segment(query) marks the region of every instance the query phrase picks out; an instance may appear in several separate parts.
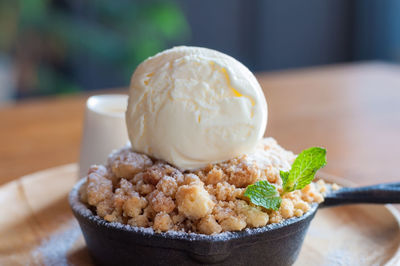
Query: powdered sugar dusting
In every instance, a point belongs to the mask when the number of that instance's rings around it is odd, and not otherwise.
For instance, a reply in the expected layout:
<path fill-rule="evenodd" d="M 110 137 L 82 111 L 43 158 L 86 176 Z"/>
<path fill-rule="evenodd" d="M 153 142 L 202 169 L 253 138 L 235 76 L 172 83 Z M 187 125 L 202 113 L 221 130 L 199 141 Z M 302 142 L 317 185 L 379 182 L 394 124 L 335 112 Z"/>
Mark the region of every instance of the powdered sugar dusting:
<path fill-rule="evenodd" d="M 355 261 L 354 259 L 354 255 L 353 257 L 349 248 L 350 248 L 349 246 L 348 248 L 344 248 L 330 251 L 326 256 L 327 260 L 325 265 L 361 265 L 366 265 L 366 260 L 360 256 Z"/>
<path fill-rule="evenodd" d="M 291 152 L 287 151 L 277 144 L 273 138 L 264 138 L 258 145 L 255 150 L 251 153 L 247 154 L 246 159 L 249 163 L 253 163 L 257 165 L 258 168 L 265 169 L 272 166 L 281 169 L 279 170 L 287 171 L 291 169 L 291 164 L 294 160 L 296 156 Z"/>
<path fill-rule="evenodd" d="M 77 223 L 75 220 L 69 220 L 66 224 L 61 226 L 62 229 L 58 232 L 55 233 L 50 237 L 43 240 L 39 247 L 36 248 L 32 253 L 34 260 L 34 264 L 47 265 L 51 266 L 54 265 L 68 265 L 67 255 L 69 250 L 71 249 L 81 234 L 81 232 Z"/>

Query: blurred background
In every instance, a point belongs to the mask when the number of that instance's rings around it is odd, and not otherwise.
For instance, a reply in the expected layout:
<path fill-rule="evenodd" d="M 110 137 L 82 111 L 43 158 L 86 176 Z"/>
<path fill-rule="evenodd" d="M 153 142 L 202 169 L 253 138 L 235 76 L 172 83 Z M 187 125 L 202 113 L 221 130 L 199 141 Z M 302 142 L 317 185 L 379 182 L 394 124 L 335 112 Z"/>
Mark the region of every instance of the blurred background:
<path fill-rule="evenodd" d="M 204 0 L 146 1 L 120 0 L 116 1 L 102 0 L 91 1 L 79 0 L 0 0 L 0 106 L 20 99 L 50 95 L 70 94 L 85 91 L 116 87 L 126 87 L 137 64 L 146 58 L 164 49 L 177 45 L 193 45 L 213 48 L 231 55 L 241 61 L 253 71 L 272 71 L 363 60 L 382 60 L 400 64 L 400 1 L 396 0 L 283 0 L 279 1 L 271 0 Z"/>

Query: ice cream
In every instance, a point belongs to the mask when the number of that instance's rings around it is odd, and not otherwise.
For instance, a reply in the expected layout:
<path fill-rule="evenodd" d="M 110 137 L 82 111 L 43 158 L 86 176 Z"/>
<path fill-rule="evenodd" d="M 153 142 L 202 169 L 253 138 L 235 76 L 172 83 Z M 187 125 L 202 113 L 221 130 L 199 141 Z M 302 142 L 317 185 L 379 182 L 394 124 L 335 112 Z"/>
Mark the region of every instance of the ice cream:
<path fill-rule="evenodd" d="M 253 74 L 241 63 L 229 56 L 211 49 L 181 46 L 170 49 L 149 58 L 139 65 L 132 76 L 129 93 L 129 98 L 126 119 L 128 134 L 133 150 L 165 161 L 183 170 L 200 168 L 212 163 L 220 162 L 253 151 L 259 141 L 263 137 L 267 121 L 267 104 L 261 88 Z"/>

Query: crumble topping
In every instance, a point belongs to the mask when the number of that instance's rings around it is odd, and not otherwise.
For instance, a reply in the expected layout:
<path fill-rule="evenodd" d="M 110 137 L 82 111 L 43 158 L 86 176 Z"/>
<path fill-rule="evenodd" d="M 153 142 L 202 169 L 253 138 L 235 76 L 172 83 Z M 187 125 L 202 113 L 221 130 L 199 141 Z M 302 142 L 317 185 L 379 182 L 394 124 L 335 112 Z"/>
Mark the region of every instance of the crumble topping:
<path fill-rule="evenodd" d="M 153 159 L 143 154 L 135 153 L 128 147 L 119 150 L 110 155 L 106 166 L 100 165 L 94 165 L 88 170 L 87 181 L 80 191 L 80 198 L 82 202 L 86 203 L 93 212 L 107 221 L 121 223 L 139 227 L 152 227 L 155 231 L 160 232 L 171 230 L 207 234 L 213 234 L 229 231 L 237 231 L 246 228 L 261 227 L 271 223 L 278 223 L 286 219 L 301 216 L 310 209 L 311 204 L 315 202 L 319 203 L 323 201 L 323 195 L 326 190 L 325 184 L 322 180 L 308 185 L 303 189 L 288 193 L 282 196 L 282 202 L 278 211 L 268 210 L 252 204 L 243 195 L 247 186 L 261 180 L 267 180 L 276 187 L 278 191 L 282 192 L 282 181 L 278 171 L 288 171 L 296 157 L 292 152 L 284 150 L 273 138 L 264 138 L 253 153 L 238 157 L 225 162 L 209 165 L 202 169 L 184 172 L 162 161 Z"/>

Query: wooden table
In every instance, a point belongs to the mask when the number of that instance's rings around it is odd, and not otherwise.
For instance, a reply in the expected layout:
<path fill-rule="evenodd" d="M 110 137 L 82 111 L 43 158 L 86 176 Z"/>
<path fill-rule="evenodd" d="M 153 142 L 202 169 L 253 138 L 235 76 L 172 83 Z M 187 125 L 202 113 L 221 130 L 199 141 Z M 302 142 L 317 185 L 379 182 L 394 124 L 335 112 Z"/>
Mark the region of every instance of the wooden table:
<path fill-rule="evenodd" d="M 269 112 L 269 119 L 266 135 L 275 137 L 281 145 L 296 152 L 311 146 L 325 146 L 328 150 L 328 166 L 323 170 L 331 174 L 341 176 L 360 184 L 370 184 L 380 182 L 398 181 L 400 177 L 399 171 L 400 157 L 400 66 L 378 63 L 366 63 L 321 67 L 301 70 L 259 74 L 258 77 L 267 97 Z M 0 109 L 0 185 L 23 175 L 46 168 L 78 161 L 84 105 L 87 95 L 74 96 L 35 100 L 18 103 L 14 106 Z"/>

